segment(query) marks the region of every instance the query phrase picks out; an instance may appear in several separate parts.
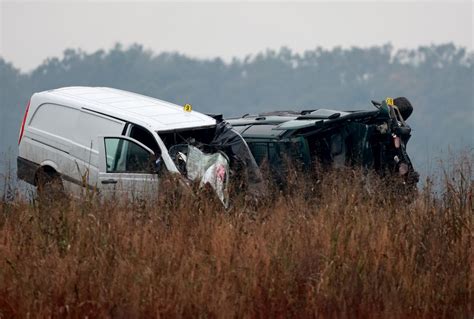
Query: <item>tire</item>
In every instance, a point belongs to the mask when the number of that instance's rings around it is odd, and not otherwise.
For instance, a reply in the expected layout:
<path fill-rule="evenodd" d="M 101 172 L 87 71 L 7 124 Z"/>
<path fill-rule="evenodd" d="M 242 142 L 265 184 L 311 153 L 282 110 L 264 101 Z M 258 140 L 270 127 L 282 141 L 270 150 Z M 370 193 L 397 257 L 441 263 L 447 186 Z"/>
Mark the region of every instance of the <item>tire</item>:
<path fill-rule="evenodd" d="M 399 109 L 400 113 L 404 120 L 407 120 L 410 115 L 411 115 L 413 111 L 413 107 L 409 100 L 407 98 L 403 97 L 398 97 L 394 99 L 394 103 Z"/>
<path fill-rule="evenodd" d="M 37 194 L 38 200 L 46 204 L 47 203 L 52 204 L 66 198 L 64 188 L 61 177 L 57 172 L 53 171 L 48 171 L 43 169 L 37 172 L 36 178 Z"/>

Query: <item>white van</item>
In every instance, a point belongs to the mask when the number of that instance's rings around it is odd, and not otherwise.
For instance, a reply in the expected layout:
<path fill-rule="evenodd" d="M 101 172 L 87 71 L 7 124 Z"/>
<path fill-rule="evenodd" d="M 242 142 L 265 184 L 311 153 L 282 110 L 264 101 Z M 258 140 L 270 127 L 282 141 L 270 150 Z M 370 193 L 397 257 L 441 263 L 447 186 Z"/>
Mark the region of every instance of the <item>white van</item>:
<path fill-rule="evenodd" d="M 142 191 L 147 187 L 154 191 L 158 184 L 159 172 L 165 170 L 169 172 L 183 173 L 182 162 L 187 169 L 196 169 L 191 175 L 201 178 L 205 175 L 224 203 L 226 199 L 222 189 L 227 184 L 229 173 L 229 159 L 224 152 L 204 153 L 198 149 L 198 145 L 209 145 L 216 136 L 216 119 L 192 110 L 189 106 L 183 107 L 157 99 L 121 90 L 101 87 L 66 87 L 33 94 L 28 104 L 21 127 L 19 141 L 18 178 L 38 187 L 42 183 L 54 181 L 59 182 L 64 189 L 73 191 L 88 186 L 106 193 Z M 214 156 L 191 166 L 186 161 L 188 156 L 185 147 L 192 147 L 193 156 Z M 246 145 L 239 133 L 231 132 L 238 138 Z"/>

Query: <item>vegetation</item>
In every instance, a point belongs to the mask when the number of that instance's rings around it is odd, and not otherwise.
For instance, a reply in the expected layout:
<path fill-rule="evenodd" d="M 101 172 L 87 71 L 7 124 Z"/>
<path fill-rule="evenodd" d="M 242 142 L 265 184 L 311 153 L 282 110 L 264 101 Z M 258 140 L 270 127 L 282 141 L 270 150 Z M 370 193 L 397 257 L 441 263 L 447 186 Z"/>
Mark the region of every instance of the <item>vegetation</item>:
<path fill-rule="evenodd" d="M 130 201 L 123 203 L 113 201 L 101 202 L 89 193 L 81 199 L 63 199 L 50 205 L 40 201 L 31 203 L 18 199 L 0 204 L 0 318 L 18 317 L 227 317 L 381 317 L 397 318 L 414 317 L 472 317 L 474 313 L 473 244 L 473 161 L 471 153 L 427 182 L 417 196 L 403 200 L 391 197 L 388 182 L 372 177 L 369 185 L 361 172 L 349 171 L 324 175 L 318 186 L 293 171 L 287 191 L 278 193 L 256 206 L 246 206 L 243 197 L 238 195 L 230 212 L 225 212 L 217 202 L 210 201 L 206 194 L 193 195 L 172 186 L 172 180 L 163 183 L 161 197 L 155 202 Z"/>

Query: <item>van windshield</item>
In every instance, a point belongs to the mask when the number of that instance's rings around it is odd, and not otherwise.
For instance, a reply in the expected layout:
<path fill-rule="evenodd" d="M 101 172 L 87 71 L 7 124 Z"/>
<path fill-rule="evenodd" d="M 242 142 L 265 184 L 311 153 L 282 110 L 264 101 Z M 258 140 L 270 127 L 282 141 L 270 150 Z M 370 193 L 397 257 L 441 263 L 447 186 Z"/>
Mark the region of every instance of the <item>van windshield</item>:
<path fill-rule="evenodd" d="M 188 150 L 188 146 L 191 145 L 202 149 L 202 148 L 206 149 L 207 147 L 215 137 L 216 132 L 215 126 L 211 127 L 201 128 L 194 128 L 186 130 L 182 130 L 166 132 L 157 132 L 168 150 L 168 153 L 178 169 L 182 174 L 186 174 L 186 155 Z"/>
<path fill-rule="evenodd" d="M 215 135 L 215 126 L 210 127 L 202 128 L 194 128 L 186 130 L 173 131 L 167 132 L 157 132 L 160 137 L 167 148 L 170 149 L 173 145 L 184 144 L 209 144 L 213 139 Z"/>

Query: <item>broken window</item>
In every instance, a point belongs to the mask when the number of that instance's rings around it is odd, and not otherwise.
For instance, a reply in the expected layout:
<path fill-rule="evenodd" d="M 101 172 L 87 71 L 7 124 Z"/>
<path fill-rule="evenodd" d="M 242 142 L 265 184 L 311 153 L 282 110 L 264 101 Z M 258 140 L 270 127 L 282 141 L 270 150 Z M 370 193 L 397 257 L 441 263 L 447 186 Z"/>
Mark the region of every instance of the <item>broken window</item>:
<path fill-rule="evenodd" d="M 182 144 L 202 144 L 206 145 L 210 143 L 215 136 L 215 127 L 209 128 L 195 128 L 187 130 L 183 130 L 167 132 L 157 132 L 165 145 L 169 150 L 172 146 Z"/>
<path fill-rule="evenodd" d="M 158 132 L 159 135 L 166 147 L 171 158 L 180 172 L 185 175 L 187 174 L 186 167 L 186 162 L 188 149 L 188 145 L 193 145 L 207 152 L 213 153 L 216 150 L 210 150 L 208 146 L 215 136 L 215 127 L 208 128 L 194 128 L 186 130 L 182 130 L 167 132 Z"/>

